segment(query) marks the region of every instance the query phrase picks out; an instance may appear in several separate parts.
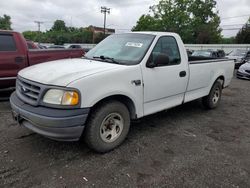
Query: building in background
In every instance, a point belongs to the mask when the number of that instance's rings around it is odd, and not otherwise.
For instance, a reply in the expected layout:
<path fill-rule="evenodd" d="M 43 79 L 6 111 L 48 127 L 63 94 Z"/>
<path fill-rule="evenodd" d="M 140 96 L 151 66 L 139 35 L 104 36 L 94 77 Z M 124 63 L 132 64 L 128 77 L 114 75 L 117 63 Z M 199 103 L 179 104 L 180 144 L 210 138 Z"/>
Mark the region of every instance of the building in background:
<path fill-rule="evenodd" d="M 88 27 L 94 34 L 103 33 L 104 33 L 104 28 L 103 27 L 99 27 L 93 26 L 92 25 Z M 106 27 L 105 32 L 107 35 L 114 34 L 115 33 L 115 29 L 107 28 Z"/>
<path fill-rule="evenodd" d="M 90 25 L 88 28 L 89 30 L 93 32 L 93 40 L 92 38 L 93 43 L 97 43 L 104 39 L 106 36 L 113 34 L 115 33 L 115 29 L 107 28 L 105 30 L 105 35 L 106 35 L 105 37 L 104 34 L 104 28 L 102 27 L 98 27 Z"/>

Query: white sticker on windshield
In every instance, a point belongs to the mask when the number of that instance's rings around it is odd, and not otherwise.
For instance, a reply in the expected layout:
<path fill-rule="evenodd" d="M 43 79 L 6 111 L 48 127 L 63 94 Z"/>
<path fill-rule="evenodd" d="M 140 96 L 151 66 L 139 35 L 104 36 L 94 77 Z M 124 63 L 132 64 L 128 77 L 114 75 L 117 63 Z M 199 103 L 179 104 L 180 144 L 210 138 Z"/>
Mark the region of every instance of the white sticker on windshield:
<path fill-rule="evenodd" d="M 143 46 L 143 43 L 127 42 L 125 46 L 131 47 L 135 47 L 140 48 Z"/>

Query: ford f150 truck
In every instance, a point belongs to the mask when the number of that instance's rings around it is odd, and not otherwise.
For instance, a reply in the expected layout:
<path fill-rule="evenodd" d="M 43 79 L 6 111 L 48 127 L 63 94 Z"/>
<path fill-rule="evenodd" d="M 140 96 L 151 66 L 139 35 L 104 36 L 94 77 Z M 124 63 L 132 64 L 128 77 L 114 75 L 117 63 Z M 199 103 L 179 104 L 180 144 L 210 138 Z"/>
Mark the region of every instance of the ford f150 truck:
<path fill-rule="evenodd" d="M 21 34 L 17 32 L 0 30 L 0 92 L 6 90 L 12 89 L 13 86 L 15 86 L 15 81 L 18 71 L 26 67 L 36 64 L 48 61 L 67 58 L 76 58 L 84 56 L 84 50 L 80 49 L 76 49 L 48 50 L 29 50 L 28 47 L 27 42 Z"/>
<path fill-rule="evenodd" d="M 89 147 L 98 152 L 106 152 L 112 150 L 123 142 L 129 131 L 131 120 L 140 118 L 203 97 L 203 103 L 209 110 L 217 107 L 221 99 L 222 89 L 228 86 L 233 76 L 234 64 L 233 60 L 193 57 L 189 60 L 181 38 L 177 34 L 161 32 L 134 32 L 129 33 L 111 35 L 87 53 L 83 59 L 60 60 L 32 66 L 19 72 L 15 91 L 11 96 L 10 100 L 13 111 L 13 115 L 19 124 L 37 133 L 56 140 L 67 141 L 76 141 L 83 137 Z"/>

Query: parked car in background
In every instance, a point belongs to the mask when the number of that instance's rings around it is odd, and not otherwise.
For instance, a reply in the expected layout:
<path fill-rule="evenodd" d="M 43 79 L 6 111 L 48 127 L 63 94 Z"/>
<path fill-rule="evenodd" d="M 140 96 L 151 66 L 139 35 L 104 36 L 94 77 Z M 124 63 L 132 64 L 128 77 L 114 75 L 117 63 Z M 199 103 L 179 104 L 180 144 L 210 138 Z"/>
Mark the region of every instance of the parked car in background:
<path fill-rule="evenodd" d="M 218 57 L 223 58 L 227 55 L 226 54 L 224 50 L 219 50 L 221 49 L 217 50 L 218 56 Z"/>
<path fill-rule="evenodd" d="M 36 45 L 40 48 L 38 49 L 46 49 L 48 48 L 44 45 L 38 44 Z"/>
<path fill-rule="evenodd" d="M 77 44 L 73 44 L 68 46 L 65 48 L 74 49 L 83 49 L 81 45 Z"/>
<path fill-rule="evenodd" d="M 44 49 L 42 50 L 33 48 L 29 50 L 29 44 L 34 44 L 30 41 L 26 41 L 24 37 L 20 33 L 12 31 L 6 31 L 0 30 L 0 91 L 11 89 L 15 86 L 15 82 L 17 74 L 20 70 L 26 67 L 40 63 L 44 62 L 49 61 L 68 58 L 77 58 L 81 57 L 85 54 L 83 49 L 57 49 L 56 50 L 50 49 L 48 50 Z M 60 69 L 60 66 L 57 68 Z"/>
<path fill-rule="evenodd" d="M 29 40 L 26 39 L 27 45 L 29 50 L 34 49 L 39 49 L 39 48 L 33 41 Z"/>
<path fill-rule="evenodd" d="M 247 61 L 247 62 L 240 66 L 237 72 L 237 78 L 245 79 L 250 80 L 250 61 Z"/>
<path fill-rule="evenodd" d="M 16 90 L 11 96 L 10 101 L 15 119 L 19 124 L 41 135 L 60 141 L 76 141 L 83 137 L 89 147 L 98 152 L 108 152 L 121 144 L 125 139 L 129 131 L 131 121 L 167 109 L 171 108 L 196 99 L 201 98 L 206 108 L 213 109 L 219 105 L 221 99 L 222 89 L 229 85 L 233 76 L 234 66 L 233 60 L 198 57 L 197 61 L 194 56 L 188 57 L 183 42 L 178 34 L 161 32 L 131 32 L 133 33 L 112 34 L 87 53 L 83 59 L 61 60 L 33 66 L 20 71 L 18 75 Z"/>
<path fill-rule="evenodd" d="M 218 58 L 224 58 L 225 56 L 226 55 L 224 50 L 218 49 L 217 50 L 213 49 L 208 49 L 208 51 L 210 51 L 214 53 Z"/>
<path fill-rule="evenodd" d="M 86 53 L 92 49 L 90 48 L 83 48 Z"/>
<path fill-rule="evenodd" d="M 218 53 L 217 51 L 209 50 L 197 50 L 193 52 L 192 55 L 192 56 L 201 57 L 218 58 L 218 56 L 219 58 Z"/>
<path fill-rule="evenodd" d="M 64 49 L 66 48 L 62 45 L 51 45 L 47 48 L 50 49 Z"/>
<path fill-rule="evenodd" d="M 86 53 L 93 48 L 88 48 L 81 46 L 83 45 L 77 44 L 70 44 L 72 45 L 67 45 L 66 48 L 75 49 L 83 49 Z"/>
<path fill-rule="evenodd" d="M 243 61 L 242 61 L 245 56 L 246 56 L 247 50 L 241 49 L 236 49 L 234 50 L 227 55 L 226 58 L 231 59 L 233 59 L 235 63 L 235 68 L 238 69 L 243 63 Z"/>
<path fill-rule="evenodd" d="M 192 55 L 193 51 L 193 50 L 186 49 L 187 55 L 190 56 Z"/>
<path fill-rule="evenodd" d="M 250 61 L 250 51 L 248 51 L 245 56 L 244 56 L 239 64 L 239 66 L 240 66 L 249 61 Z"/>

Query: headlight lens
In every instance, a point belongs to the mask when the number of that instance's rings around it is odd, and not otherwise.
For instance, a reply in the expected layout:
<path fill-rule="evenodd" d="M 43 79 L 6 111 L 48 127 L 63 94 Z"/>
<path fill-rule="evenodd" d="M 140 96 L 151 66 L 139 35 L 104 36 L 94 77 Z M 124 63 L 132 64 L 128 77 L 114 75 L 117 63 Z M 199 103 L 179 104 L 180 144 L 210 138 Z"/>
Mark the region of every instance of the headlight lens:
<path fill-rule="evenodd" d="M 43 101 L 45 103 L 57 105 L 75 106 L 76 105 L 79 103 L 79 96 L 78 92 L 74 91 L 66 91 L 58 89 L 49 89 L 44 96 Z"/>
<path fill-rule="evenodd" d="M 77 92 L 73 91 L 68 91 L 64 92 L 64 94 L 62 98 L 62 105 L 73 105 L 73 106 L 78 104 L 79 100 L 79 96 Z"/>

